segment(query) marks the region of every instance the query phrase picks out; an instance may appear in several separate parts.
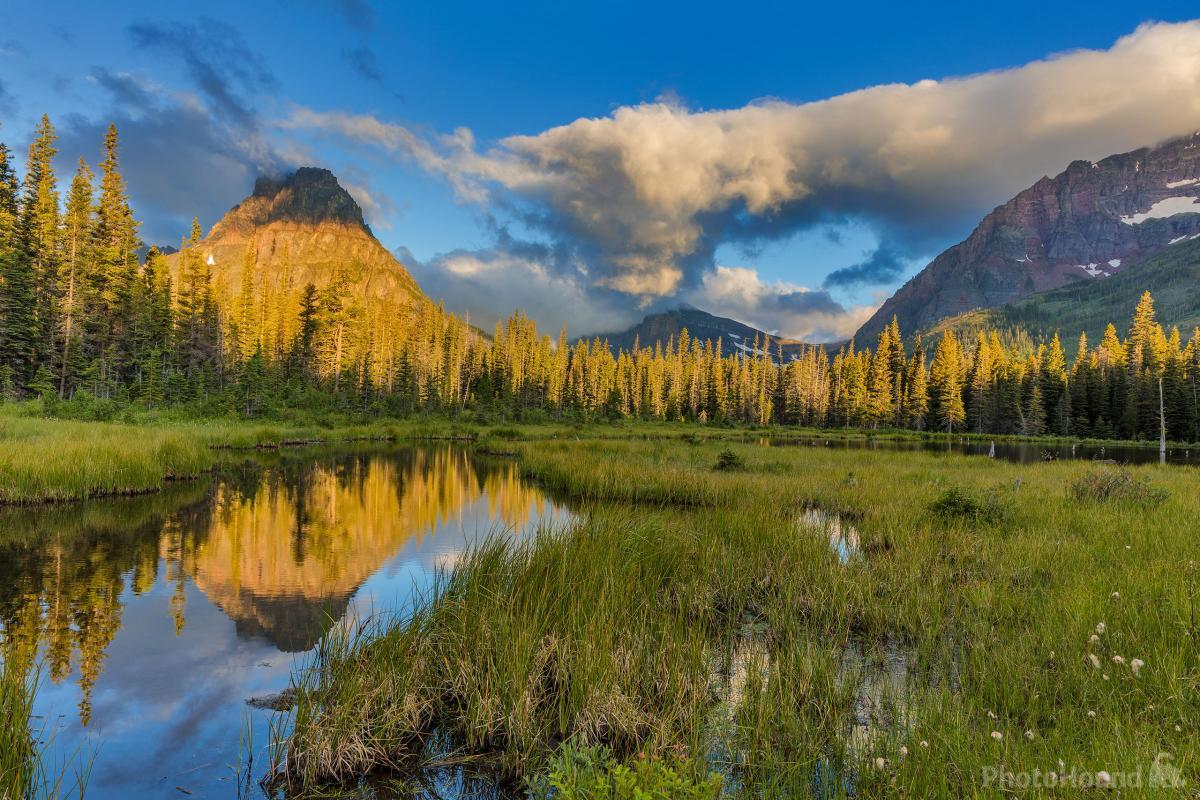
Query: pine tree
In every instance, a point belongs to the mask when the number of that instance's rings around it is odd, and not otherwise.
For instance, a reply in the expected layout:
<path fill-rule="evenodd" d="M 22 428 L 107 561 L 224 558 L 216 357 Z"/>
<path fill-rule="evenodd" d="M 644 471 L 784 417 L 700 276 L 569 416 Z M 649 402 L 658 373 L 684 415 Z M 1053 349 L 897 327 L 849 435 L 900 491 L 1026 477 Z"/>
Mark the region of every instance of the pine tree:
<path fill-rule="evenodd" d="M 867 380 L 865 419 L 872 427 L 891 421 L 895 414 L 895 405 L 893 393 L 895 387 L 892 369 L 891 327 L 880 333 L 876 350 L 871 360 Z"/>
<path fill-rule="evenodd" d="M 91 265 L 90 236 L 93 225 L 93 174 L 81 157 L 68 194 L 63 233 L 64 247 L 64 288 L 62 302 L 61 359 L 59 363 L 59 396 L 66 397 L 68 385 L 73 385 L 86 362 L 84 344 L 77 321 L 79 312 L 94 306 L 86 291 L 96 283 L 86 278 L 87 265 Z"/>
<path fill-rule="evenodd" d="M 981 331 L 978 335 L 978 339 L 973 357 L 969 378 L 968 398 L 969 402 L 966 412 L 968 427 L 976 433 L 991 432 L 995 415 L 994 383 L 995 379 L 995 366 L 992 359 L 992 348 L 985 333 Z"/>
<path fill-rule="evenodd" d="M 1047 424 L 1056 434 L 1065 436 L 1069 433 L 1071 419 L 1069 398 L 1067 394 L 1067 383 L 1066 360 L 1057 331 L 1044 353 L 1040 366 L 1041 391 L 1044 402 Z"/>
<path fill-rule="evenodd" d="M 56 341 L 60 300 L 59 272 L 60 248 L 60 208 L 53 159 L 57 151 L 55 145 L 56 135 L 48 117 L 43 115 L 30 145 L 23 190 L 18 234 L 32 273 L 34 290 L 34 312 L 37 319 L 38 335 L 36 358 L 40 365 L 48 367 L 51 354 L 57 351 Z"/>
<path fill-rule="evenodd" d="M 913 354 L 906 372 L 908 376 L 906 388 L 904 417 L 906 426 L 920 430 L 924 429 L 928 410 L 928 375 L 925 359 L 925 354 L 921 337 L 919 334 L 915 340 Z"/>
<path fill-rule="evenodd" d="M 934 402 L 930 402 L 930 410 L 934 413 L 937 425 L 948 432 L 952 432 L 963 423 L 965 416 L 962 395 L 963 382 L 961 349 L 956 336 L 952 331 L 946 330 L 938 346 L 930 370 L 930 393 Z"/>
<path fill-rule="evenodd" d="M 99 284 L 91 287 L 98 301 L 95 318 L 97 355 L 101 360 L 101 372 L 106 384 L 118 383 L 129 376 L 133 361 L 129 327 L 133 287 L 137 272 L 137 225 L 129 206 L 124 180 L 119 169 L 117 128 L 111 124 L 104 138 L 105 157 L 101 164 L 102 172 L 99 200 L 93 236 L 93 249 L 96 266 L 92 278 Z"/>
<path fill-rule="evenodd" d="M 0 144 L 0 385 L 0 390 L 13 391 L 32 377 L 36 368 L 40 332 L 36 312 L 35 272 L 22 236 L 18 203 L 18 186 L 7 148 Z"/>

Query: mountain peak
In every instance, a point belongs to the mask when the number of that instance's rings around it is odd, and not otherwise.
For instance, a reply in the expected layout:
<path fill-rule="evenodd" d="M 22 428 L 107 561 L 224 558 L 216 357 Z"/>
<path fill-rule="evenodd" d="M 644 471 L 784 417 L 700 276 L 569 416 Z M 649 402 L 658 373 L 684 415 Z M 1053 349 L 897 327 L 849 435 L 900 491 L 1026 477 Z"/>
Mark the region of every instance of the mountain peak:
<path fill-rule="evenodd" d="M 676 308 L 649 314 L 638 324 L 624 331 L 585 337 L 589 339 L 597 338 L 606 341 L 612 349 L 631 351 L 636 343 L 638 347 L 666 346 L 671 340 L 678 341 L 682 330 L 687 329 L 693 340 L 721 342 L 724 353 L 744 352 L 753 354 L 762 351 L 754 349 L 765 344 L 770 355 L 777 356 L 781 348 L 785 359 L 793 358 L 807 347 L 803 342 L 769 333 L 733 319 L 721 317 L 685 304 Z"/>
<path fill-rule="evenodd" d="M 1076 160 L 1057 176 L 1042 178 L 988 214 L 966 239 L 943 252 L 883 304 L 855 335 L 861 342 L 870 342 L 895 314 L 903 331 L 922 331 L 940 320 L 977 309 L 999 307 L 1039 292 L 1100 281 L 1136 267 L 1173 244 L 1200 234 L 1200 133 L 1111 156 L 1096 162 Z"/>
<path fill-rule="evenodd" d="M 297 293 L 308 282 L 321 289 L 337 278 L 348 280 L 350 289 L 362 302 L 393 310 L 424 298 L 418 286 L 403 265 L 378 241 L 364 221 L 361 208 L 328 168 L 302 167 L 284 176 L 257 178 L 252 193 L 226 213 L 200 244 L 201 254 L 211 269 L 216 293 L 230 296 L 239 291 L 248 253 L 253 245 L 253 266 L 256 283 L 282 295 Z"/>
<path fill-rule="evenodd" d="M 317 167 L 301 167 L 290 173 L 279 177 L 261 176 L 255 182 L 253 193 L 245 200 L 234 207 L 218 225 L 253 228 L 276 222 L 292 222 L 312 225 L 326 223 L 355 226 L 368 230 L 361 208 L 330 170 Z"/>

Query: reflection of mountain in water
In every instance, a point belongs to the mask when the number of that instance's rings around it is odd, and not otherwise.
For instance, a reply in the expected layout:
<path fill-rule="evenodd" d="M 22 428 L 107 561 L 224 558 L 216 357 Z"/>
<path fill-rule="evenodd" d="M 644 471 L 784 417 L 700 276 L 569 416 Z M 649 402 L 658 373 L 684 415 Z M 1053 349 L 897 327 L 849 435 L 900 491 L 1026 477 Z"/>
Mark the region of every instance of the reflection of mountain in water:
<path fill-rule="evenodd" d="M 462 449 L 448 448 L 282 460 L 266 468 L 226 476 L 213 487 L 198 483 L 146 498 L 89 502 L 55 509 L 3 511 L 0 523 L 13 533 L 0 540 L 0 641 L 5 656 L 30 666 L 41 644 L 56 684 L 77 668 L 83 695 L 81 718 L 86 722 L 90 712 L 90 691 L 103 668 L 104 653 L 121 626 L 125 593 L 144 594 L 158 586 L 167 588 L 177 635 L 186 627 L 186 584 L 190 581 L 234 622 L 239 636 L 265 638 L 282 651 L 309 650 L 332 621 L 341 617 L 361 584 L 405 549 L 425 555 L 440 529 L 453 530 L 459 547 L 458 520 L 486 497 L 487 518 L 516 530 L 547 510 L 541 494 L 523 484 L 512 462 L 481 466 Z"/>
<path fill-rule="evenodd" d="M 364 581 L 409 544 L 418 544 L 486 493 L 492 515 L 515 529 L 525 524 L 540 495 L 521 484 L 514 465 L 505 463 L 480 475 L 465 450 L 448 448 L 384 457 L 360 457 L 312 466 L 294 481 L 274 482 L 268 478 L 253 494 L 222 487 L 217 490 L 211 524 L 184 567 L 207 597 L 238 623 L 239 632 L 262 634 L 283 651 L 303 651 L 312 648 L 330 622 L 342 616 L 353 593 Z"/>

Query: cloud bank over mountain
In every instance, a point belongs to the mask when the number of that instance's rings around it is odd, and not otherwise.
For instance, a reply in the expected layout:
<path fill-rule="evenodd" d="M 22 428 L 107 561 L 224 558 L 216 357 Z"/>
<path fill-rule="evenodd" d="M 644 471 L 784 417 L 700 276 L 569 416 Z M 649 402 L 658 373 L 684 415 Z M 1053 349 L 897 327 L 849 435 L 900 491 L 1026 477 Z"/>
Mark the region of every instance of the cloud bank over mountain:
<path fill-rule="evenodd" d="M 278 129 L 321 133 L 404 157 L 448 181 L 462 201 L 477 204 L 555 247 L 559 257 L 538 262 L 545 279 L 528 278 L 525 295 L 573 281 L 586 291 L 606 290 L 644 307 L 700 296 L 737 298 L 744 321 L 795 336 L 820 328 L 826 335 L 852 330 L 861 310 L 844 308 L 825 290 L 768 282 L 716 262 L 720 245 L 753 245 L 847 218 L 864 219 L 879 233 L 880 251 L 828 276 L 827 288 L 885 284 L 899 278 L 902 258 L 930 254 L 966 232 L 983 214 L 1029 184 L 1079 158 L 1097 158 L 1182 134 L 1200 125 L 1200 22 L 1143 25 L 1106 50 L 1069 51 L 1016 68 L 957 78 L 877 86 L 815 102 L 795 103 L 767 98 L 733 110 L 692 110 L 675 101 L 620 107 L 604 118 L 582 119 L 532 135 L 512 136 L 481 148 L 468 128 L 433 136 L 374 116 L 296 107 Z M 739 291 L 725 290 L 735 274 Z"/>

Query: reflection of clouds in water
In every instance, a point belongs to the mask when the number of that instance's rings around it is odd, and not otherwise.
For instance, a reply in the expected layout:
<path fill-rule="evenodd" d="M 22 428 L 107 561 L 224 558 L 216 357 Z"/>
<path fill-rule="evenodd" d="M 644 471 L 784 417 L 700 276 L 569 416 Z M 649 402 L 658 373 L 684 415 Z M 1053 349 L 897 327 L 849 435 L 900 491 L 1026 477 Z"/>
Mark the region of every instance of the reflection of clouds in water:
<path fill-rule="evenodd" d="M 56 681 L 44 681 L 36 708 L 60 734 L 54 741 L 55 754 L 65 758 L 81 748 L 96 753 L 88 797 L 156 796 L 173 793 L 176 784 L 198 794 L 228 796 L 239 745 L 249 719 L 257 748 L 266 745 L 270 713 L 247 708 L 245 698 L 283 690 L 298 656 L 285 651 L 308 649 L 335 616 L 344 624 L 411 608 L 412 599 L 428 590 L 434 570 L 453 568 L 475 539 L 496 530 L 520 537 L 541 522 L 565 519 L 566 514 L 521 481 L 513 463 L 480 469 L 462 449 L 444 448 L 364 456 L 326 457 L 307 464 L 283 463 L 252 483 L 228 481 L 187 506 L 152 510 L 158 517 L 138 515 L 138 528 L 122 528 L 123 515 L 138 502 L 106 504 L 109 519 L 96 535 L 61 537 L 56 551 L 9 560 L 0 575 L 14 578 L 0 586 L 0 606 L 17 607 L 2 618 L 13 627 L 3 644 L 7 656 L 20 641 L 47 650 L 51 641 L 75 653 Z M 99 631 L 93 635 L 49 624 L 49 615 L 57 608 L 70 609 L 63 619 L 95 621 Z M 80 676 L 82 651 L 95 677 L 90 693 L 83 692 Z M 81 725 L 77 707 L 90 696 L 91 726 Z M 255 761 L 261 770 L 266 760 L 260 749 Z"/>
<path fill-rule="evenodd" d="M 453 551 L 445 551 L 435 555 L 433 566 L 435 570 L 446 571 L 452 570 L 458 566 L 466 552 L 459 550 Z"/>

